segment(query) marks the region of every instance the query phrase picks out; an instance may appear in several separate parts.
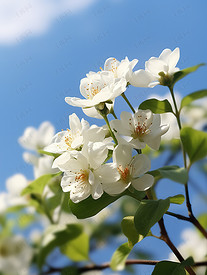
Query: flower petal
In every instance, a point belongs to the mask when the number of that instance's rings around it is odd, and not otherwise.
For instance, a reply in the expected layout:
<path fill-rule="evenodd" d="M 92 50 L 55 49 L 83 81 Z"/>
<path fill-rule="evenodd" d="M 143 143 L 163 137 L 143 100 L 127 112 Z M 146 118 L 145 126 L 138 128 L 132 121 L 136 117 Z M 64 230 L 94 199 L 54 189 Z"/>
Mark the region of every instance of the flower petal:
<path fill-rule="evenodd" d="M 131 176 L 134 178 L 138 177 L 138 176 L 142 175 L 150 170 L 151 166 L 151 164 L 150 160 L 148 156 L 143 154 L 139 154 L 134 157 L 132 163 L 131 162 L 132 168 Z"/>
<path fill-rule="evenodd" d="M 103 187 L 104 191 L 110 195 L 117 195 L 123 192 L 130 186 L 131 182 L 130 181 L 127 185 L 123 180 L 121 180 L 107 184 L 103 184 Z"/>
<path fill-rule="evenodd" d="M 144 191 L 148 189 L 153 185 L 154 181 L 154 177 L 152 175 L 146 174 L 141 177 L 136 179 L 134 179 L 132 181 L 132 185 L 136 190 L 140 191 Z"/>
<path fill-rule="evenodd" d="M 131 85 L 135 87 L 148 87 L 151 82 L 155 80 L 155 78 L 150 72 L 140 69 L 142 70 L 138 70 L 134 72 L 133 73 L 129 82 L 130 82 Z"/>

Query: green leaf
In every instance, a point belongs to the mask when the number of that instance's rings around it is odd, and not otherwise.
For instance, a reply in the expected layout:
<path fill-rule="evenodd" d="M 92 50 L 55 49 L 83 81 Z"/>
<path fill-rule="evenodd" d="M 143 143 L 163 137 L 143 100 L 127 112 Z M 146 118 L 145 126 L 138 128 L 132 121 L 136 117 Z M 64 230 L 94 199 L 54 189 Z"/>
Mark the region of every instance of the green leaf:
<path fill-rule="evenodd" d="M 134 224 L 134 216 L 127 216 L 129 217 L 124 217 L 121 223 L 122 230 L 124 234 L 128 239 L 129 247 L 132 248 L 139 240 L 139 234 L 138 234 Z"/>
<path fill-rule="evenodd" d="M 28 226 L 33 222 L 35 221 L 35 218 L 33 214 L 29 214 L 26 213 L 22 214 L 18 217 L 18 226 L 22 228 L 24 228 Z"/>
<path fill-rule="evenodd" d="M 61 174 L 62 172 L 55 174 L 47 174 L 40 177 L 33 181 L 25 188 L 23 190 L 21 194 L 21 195 L 25 195 L 33 193 L 38 194 L 42 194 L 45 187 L 52 178 L 57 176 Z"/>
<path fill-rule="evenodd" d="M 204 214 L 199 215 L 198 220 L 202 226 L 206 229 L 207 229 L 207 213 L 202 213 Z"/>
<path fill-rule="evenodd" d="M 112 256 L 110 264 L 111 269 L 115 271 L 119 271 L 124 269 L 125 267 L 125 262 L 131 251 L 131 249 L 128 244 L 129 243 L 124 243 L 116 250 Z"/>
<path fill-rule="evenodd" d="M 191 164 L 207 156 L 207 133 L 203 132 L 204 131 L 199 131 L 189 127 L 186 127 L 182 129 L 180 134 L 183 145 L 185 150 L 188 155 Z"/>
<path fill-rule="evenodd" d="M 165 213 L 168 209 L 170 205 L 170 200 L 168 197 L 167 199 L 154 201 L 155 200 L 142 200 L 135 214 L 134 218 L 134 222 L 137 232 L 145 237 L 148 233 L 151 227 L 160 220 Z"/>
<path fill-rule="evenodd" d="M 40 154 L 52 156 L 55 158 L 59 157 L 61 154 L 48 152 L 43 150 L 38 150 L 39 155 Z"/>
<path fill-rule="evenodd" d="M 44 234 L 41 246 L 40 251 L 38 254 L 38 265 L 40 268 L 44 264 L 46 257 L 50 254 L 52 250 L 65 244 L 66 242 L 74 239 L 81 235 L 83 231 L 83 227 L 79 224 L 71 224 L 67 225 L 52 225 L 48 227 Z"/>
<path fill-rule="evenodd" d="M 139 109 L 143 110 L 150 109 L 153 113 L 157 114 L 168 113 L 166 112 L 171 112 L 173 113 L 172 107 L 168 100 L 166 99 L 162 101 L 158 100 L 153 98 L 154 99 L 149 99 L 143 102 L 139 105 Z"/>
<path fill-rule="evenodd" d="M 172 85 L 176 84 L 175 83 L 183 78 L 189 74 L 195 71 L 200 67 L 205 65 L 205 63 L 203 63 L 190 67 L 187 68 L 179 71 L 174 74 L 173 76 Z"/>
<path fill-rule="evenodd" d="M 144 198 L 145 194 L 145 192 L 141 192 L 135 191 L 132 193 L 127 190 L 121 194 L 117 196 L 111 196 L 105 193 L 98 199 L 94 200 L 91 196 L 84 200 L 79 203 L 73 203 L 70 199 L 69 203 L 72 213 L 79 219 L 83 219 L 94 216 L 95 215 L 110 204 L 114 202 L 121 197 L 125 195 L 131 196 L 132 197 L 136 197 L 138 200 Z"/>
<path fill-rule="evenodd" d="M 64 245 L 60 247 L 61 252 L 67 256 L 67 257 L 73 261 L 85 261 L 89 259 L 89 238 L 87 234 L 83 232 L 83 233 L 76 238 L 69 241 Z"/>
<path fill-rule="evenodd" d="M 188 178 L 188 174 L 187 169 L 183 168 L 181 168 L 178 166 L 165 166 L 161 168 L 148 172 L 150 174 L 154 176 L 156 181 L 162 178 L 167 178 L 179 183 L 185 184 L 187 182 Z"/>
<path fill-rule="evenodd" d="M 192 93 L 184 97 L 181 102 L 181 106 L 180 109 L 181 109 L 185 106 L 189 105 L 191 102 L 196 100 L 207 96 L 207 91 L 205 88 L 204 90 L 200 90 Z"/>
<path fill-rule="evenodd" d="M 170 202 L 170 203 L 177 204 L 182 204 L 185 200 L 185 196 L 181 194 L 177 195 L 174 196 L 170 197 L 169 196 Z"/>
<path fill-rule="evenodd" d="M 182 275 L 186 275 L 186 273 L 184 267 L 180 265 L 180 263 L 173 262 L 169 261 L 162 261 L 158 263 L 157 263 L 152 273 L 152 275 Z"/>

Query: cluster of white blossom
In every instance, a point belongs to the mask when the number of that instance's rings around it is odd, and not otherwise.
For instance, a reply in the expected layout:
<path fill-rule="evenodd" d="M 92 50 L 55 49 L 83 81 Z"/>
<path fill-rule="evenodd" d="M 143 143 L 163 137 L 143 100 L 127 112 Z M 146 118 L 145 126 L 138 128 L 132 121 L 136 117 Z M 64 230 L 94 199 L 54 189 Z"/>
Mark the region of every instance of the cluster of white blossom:
<path fill-rule="evenodd" d="M 55 132 L 54 126 L 50 123 L 50 122 L 46 121 L 40 125 L 38 129 L 37 129 L 33 127 L 27 127 L 24 132 L 22 136 L 18 140 L 21 146 L 26 149 L 30 151 L 29 152 L 27 151 L 23 153 L 23 159 L 34 167 L 34 177 L 37 178 L 45 174 L 55 173 L 58 171 L 51 168 L 54 159 L 52 156 L 42 155 L 37 152 L 41 150 L 50 143 L 53 136 L 54 136 Z"/>
<path fill-rule="evenodd" d="M 164 82 L 169 81 L 175 72 L 179 70 L 176 66 L 180 55 L 178 47 L 175 50 L 165 49 L 158 58 L 152 57 L 146 63 L 145 70 L 132 71 L 139 60 L 135 59 L 130 62 L 127 57 L 120 62 L 114 58 L 108 58 L 105 62 L 103 69 L 97 72 L 89 72 L 80 82 L 80 92 L 85 99 L 73 97 L 66 97 L 65 100 L 69 105 L 80 107 L 86 115 L 97 118 L 104 118 L 107 125 L 100 127 L 94 125 L 90 126 L 88 122 L 83 119 L 80 121 L 76 114 L 69 115 L 69 119 L 70 129 L 58 133 L 54 136 L 50 145 L 45 147 L 44 150 L 51 153 L 60 154 L 55 160 L 52 167 L 60 169 L 64 174 L 61 183 L 62 188 L 64 192 L 70 192 L 70 198 L 73 202 L 77 203 L 87 198 L 91 195 L 93 199 L 99 199 L 105 191 L 110 195 L 118 195 L 130 187 L 130 191 L 134 188 L 139 191 L 144 191 L 148 189 L 153 185 L 154 179 L 148 172 L 151 166 L 150 160 L 147 155 L 140 154 L 141 150 L 147 145 L 154 150 L 158 150 L 160 146 L 161 136 L 167 132 L 169 124 L 161 125 L 160 114 L 154 114 L 149 110 L 143 110 L 139 109 L 133 114 L 126 112 L 121 113 L 120 120 L 115 117 L 114 110 L 114 106 L 116 97 L 123 95 L 129 84 L 138 87 L 153 87 L 158 84 L 165 85 Z M 107 116 L 111 112 L 116 119 L 109 122 Z M 134 156 L 133 149 L 140 153 Z M 111 162 L 108 161 L 112 158 Z"/>

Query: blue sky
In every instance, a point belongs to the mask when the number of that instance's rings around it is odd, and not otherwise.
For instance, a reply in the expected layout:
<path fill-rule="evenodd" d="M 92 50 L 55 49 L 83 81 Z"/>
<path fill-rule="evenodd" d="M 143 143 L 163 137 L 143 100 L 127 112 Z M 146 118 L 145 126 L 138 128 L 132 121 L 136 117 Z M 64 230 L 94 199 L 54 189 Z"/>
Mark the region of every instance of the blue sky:
<path fill-rule="evenodd" d="M 177 67 L 183 68 L 207 61 L 206 11 L 207 1 L 163 1 L 111 0 L 99 1 L 79 0 L 79 6 L 73 1 L 53 1 L 50 7 L 43 9 L 43 15 L 39 14 L 31 18 L 31 14 L 35 11 L 34 1 L 26 5 L 24 0 L 22 6 L 17 6 L 9 18 L 9 12 L 3 15 L 8 18 L 0 19 L 0 49 L 0 74 L 1 96 L 0 106 L 1 128 L 1 148 L 0 161 L 1 177 L 0 190 L 4 190 L 5 180 L 10 176 L 19 172 L 24 174 L 31 180 L 33 176 L 32 168 L 23 162 L 22 155 L 23 150 L 16 140 L 22 135 L 25 128 L 29 126 L 38 127 L 42 121 L 48 120 L 53 123 L 57 131 L 68 127 L 68 115 L 74 112 L 80 117 L 85 117 L 80 109 L 67 105 L 63 99 L 67 96 L 79 96 L 79 82 L 90 70 L 97 71 L 107 58 L 112 56 L 120 60 L 128 56 L 130 60 L 134 58 L 140 59 L 136 68 L 144 68 L 144 62 L 152 56 L 158 56 L 164 48 L 173 49 L 178 46 L 181 51 L 181 57 Z M 199 71 L 184 79 L 175 87 L 183 95 L 197 90 L 206 88 L 206 67 L 202 67 Z M 153 89 L 131 88 L 127 95 L 136 107 L 152 93 L 166 94 L 167 89 L 159 86 Z M 118 100 L 114 110 L 118 113 L 128 108 L 122 100 Z M 8 5 L 8 9 L 12 7 L 11 1 L 2 1 L 3 5 Z M 101 125 L 102 121 L 87 119 L 92 123 Z M 41 11 L 41 1 L 38 7 Z"/>

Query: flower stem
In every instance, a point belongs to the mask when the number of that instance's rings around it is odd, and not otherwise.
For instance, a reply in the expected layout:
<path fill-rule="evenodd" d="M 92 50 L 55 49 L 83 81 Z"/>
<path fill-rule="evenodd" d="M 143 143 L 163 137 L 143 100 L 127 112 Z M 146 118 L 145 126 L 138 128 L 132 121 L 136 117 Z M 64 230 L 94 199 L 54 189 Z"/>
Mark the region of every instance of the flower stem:
<path fill-rule="evenodd" d="M 118 119 L 115 113 L 113 108 L 111 108 L 110 112 L 116 120 L 117 119 Z"/>
<path fill-rule="evenodd" d="M 111 128 L 110 124 L 108 120 L 107 115 L 102 114 L 102 116 L 104 119 L 109 129 L 109 131 L 116 145 L 118 145 L 118 142 Z"/>
<path fill-rule="evenodd" d="M 121 95 L 124 99 L 132 111 L 134 114 L 135 112 L 135 111 L 133 107 L 129 101 L 124 93 L 121 94 Z"/>

